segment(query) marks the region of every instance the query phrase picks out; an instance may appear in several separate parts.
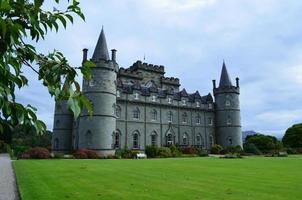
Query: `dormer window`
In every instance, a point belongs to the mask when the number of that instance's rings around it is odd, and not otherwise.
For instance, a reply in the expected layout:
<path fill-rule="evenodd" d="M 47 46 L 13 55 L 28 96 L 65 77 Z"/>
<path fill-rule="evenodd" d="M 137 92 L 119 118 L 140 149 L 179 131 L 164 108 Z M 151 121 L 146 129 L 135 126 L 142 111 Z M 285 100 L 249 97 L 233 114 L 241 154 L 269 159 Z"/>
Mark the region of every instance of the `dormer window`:
<path fill-rule="evenodd" d="M 139 94 L 137 93 L 134 94 L 134 99 L 137 100 L 139 99 Z"/>
<path fill-rule="evenodd" d="M 186 100 L 182 100 L 182 105 L 186 106 L 184 105 L 186 105 Z"/>
<path fill-rule="evenodd" d="M 118 89 L 116 94 L 118 98 L 119 96 L 120 98 L 120 91 Z"/>
<path fill-rule="evenodd" d="M 213 107 L 212 103 L 209 103 L 208 106 L 209 109 L 212 109 Z"/>
<path fill-rule="evenodd" d="M 170 98 L 168 98 L 168 103 L 171 104 L 172 103 L 172 99 Z"/>
<path fill-rule="evenodd" d="M 200 107 L 200 102 L 197 101 L 196 103 L 196 107 Z"/>
<path fill-rule="evenodd" d="M 154 94 L 151 99 L 154 103 L 156 100 L 156 96 Z"/>

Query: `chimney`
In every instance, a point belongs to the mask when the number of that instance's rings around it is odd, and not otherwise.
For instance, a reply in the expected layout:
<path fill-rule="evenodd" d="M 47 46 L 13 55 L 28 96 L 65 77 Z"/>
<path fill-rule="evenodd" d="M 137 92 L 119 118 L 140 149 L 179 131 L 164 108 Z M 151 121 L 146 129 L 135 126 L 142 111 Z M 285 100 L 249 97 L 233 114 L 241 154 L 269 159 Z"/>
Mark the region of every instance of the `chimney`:
<path fill-rule="evenodd" d="M 213 84 L 213 89 L 216 89 L 216 80 L 212 80 Z"/>
<path fill-rule="evenodd" d="M 110 50 L 112 51 L 112 53 L 111 60 L 115 62 L 116 62 L 116 54 L 117 50 L 115 49 Z"/>
<path fill-rule="evenodd" d="M 83 59 L 82 61 L 83 63 L 87 60 L 87 56 L 88 50 L 89 49 L 85 48 L 83 50 Z"/>
<path fill-rule="evenodd" d="M 239 88 L 239 79 L 240 78 L 236 77 L 236 87 Z"/>

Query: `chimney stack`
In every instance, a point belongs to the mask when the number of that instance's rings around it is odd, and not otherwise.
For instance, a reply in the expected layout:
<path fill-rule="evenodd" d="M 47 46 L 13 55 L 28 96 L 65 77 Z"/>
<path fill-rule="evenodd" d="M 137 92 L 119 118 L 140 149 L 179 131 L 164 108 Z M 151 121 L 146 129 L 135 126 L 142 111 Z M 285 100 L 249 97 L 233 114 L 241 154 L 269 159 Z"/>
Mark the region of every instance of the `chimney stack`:
<path fill-rule="evenodd" d="M 213 89 L 216 89 L 216 80 L 212 80 L 213 84 Z"/>
<path fill-rule="evenodd" d="M 117 50 L 115 49 L 110 50 L 112 51 L 112 53 L 111 60 L 115 62 L 116 62 L 116 54 Z"/>
<path fill-rule="evenodd" d="M 236 77 L 236 87 L 239 88 L 239 79 L 240 78 Z"/>
<path fill-rule="evenodd" d="M 83 62 L 82 60 L 83 64 L 87 59 L 87 56 L 88 50 L 89 49 L 85 48 L 83 50 Z"/>

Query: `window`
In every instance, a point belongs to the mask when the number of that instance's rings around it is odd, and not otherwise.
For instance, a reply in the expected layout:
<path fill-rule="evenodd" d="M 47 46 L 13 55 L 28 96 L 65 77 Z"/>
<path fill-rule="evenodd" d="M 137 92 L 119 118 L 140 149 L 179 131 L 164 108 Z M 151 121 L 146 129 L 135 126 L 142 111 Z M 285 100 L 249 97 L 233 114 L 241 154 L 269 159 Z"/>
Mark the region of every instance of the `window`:
<path fill-rule="evenodd" d="M 232 137 L 230 135 L 227 139 L 228 144 L 231 145 L 232 145 Z"/>
<path fill-rule="evenodd" d="M 87 148 L 91 148 L 92 146 L 92 134 L 90 130 L 89 129 L 86 133 L 85 138 L 86 142 L 86 146 Z"/>
<path fill-rule="evenodd" d="M 59 149 L 59 139 L 57 138 L 55 138 L 54 143 L 54 149 Z"/>
<path fill-rule="evenodd" d="M 140 112 L 139 108 L 135 108 L 133 111 L 133 119 L 139 119 L 140 117 Z"/>
<path fill-rule="evenodd" d="M 209 136 L 209 142 L 211 148 L 214 144 L 214 139 L 212 135 Z"/>
<path fill-rule="evenodd" d="M 188 145 L 188 138 L 186 132 L 183 136 L 182 141 L 183 145 Z"/>
<path fill-rule="evenodd" d="M 196 103 L 196 107 L 200 107 L 200 102 L 198 100 Z"/>
<path fill-rule="evenodd" d="M 120 106 L 117 105 L 116 108 L 116 117 L 119 118 L 121 117 L 121 110 Z"/>
<path fill-rule="evenodd" d="M 116 94 L 118 98 L 119 96 L 120 98 L 120 91 L 118 89 Z"/>
<path fill-rule="evenodd" d="M 156 100 L 156 96 L 154 94 L 151 99 L 154 103 Z"/>
<path fill-rule="evenodd" d="M 230 106 L 231 104 L 230 100 L 226 100 L 225 102 L 225 106 Z"/>
<path fill-rule="evenodd" d="M 172 99 L 170 98 L 168 98 L 168 103 L 171 104 L 172 103 Z"/>
<path fill-rule="evenodd" d="M 196 124 L 200 124 L 201 122 L 201 118 L 199 114 L 196 116 Z"/>
<path fill-rule="evenodd" d="M 139 135 L 136 131 L 133 135 L 133 147 L 134 149 L 138 149 L 139 147 Z"/>
<path fill-rule="evenodd" d="M 134 94 L 134 99 L 137 100 L 139 99 L 139 94 L 137 93 Z"/>
<path fill-rule="evenodd" d="M 168 133 L 166 137 L 167 145 L 173 145 L 173 137 L 172 133 Z"/>
<path fill-rule="evenodd" d="M 120 148 L 120 134 L 117 130 L 114 135 L 114 148 Z"/>
<path fill-rule="evenodd" d="M 227 125 L 231 125 L 232 123 L 231 117 L 229 115 L 227 118 Z"/>
<path fill-rule="evenodd" d="M 187 117 L 188 119 L 187 114 L 186 112 L 184 113 L 183 113 L 182 117 L 182 121 L 183 123 L 187 123 L 188 120 Z"/>
<path fill-rule="evenodd" d="M 213 122 L 212 123 L 212 118 L 210 116 L 208 119 L 208 125 L 211 126 L 212 126 Z"/>
<path fill-rule="evenodd" d="M 151 144 L 152 146 L 156 146 L 157 144 L 157 135 L 155 131 L 153 133 L 152 131 L 151 138 Z"/>
<path fill-rule="evenodd" d="M 200 146 L 202 144 L 201 141 L 201 137 L 202 136 L 198 135 L 196 137 L 196 145 Z"/>
<path fill-rule="evenodd" d="M 172 111 L 169 111 L 168 114 L 168 122 L 172 122 L 173 120 L 173 115 Z"/>
<path fill-rule="evenodd" d="M 152 121 L 156 121 L 157 119 L 157 112 L 154 108 L 151 113 L 151 117 Z"/>
<path fill-rule="evenodd" d="M 186 105 L 186 100 L 182 100 L 182 105 L 186 106 L 184 105 Z"/>
<path fill-rule="evenodd" d="M 214 108 L 213 107 L 213 106 L 210 102 L 208 105 L 209 110 L 210 109 Z"/>

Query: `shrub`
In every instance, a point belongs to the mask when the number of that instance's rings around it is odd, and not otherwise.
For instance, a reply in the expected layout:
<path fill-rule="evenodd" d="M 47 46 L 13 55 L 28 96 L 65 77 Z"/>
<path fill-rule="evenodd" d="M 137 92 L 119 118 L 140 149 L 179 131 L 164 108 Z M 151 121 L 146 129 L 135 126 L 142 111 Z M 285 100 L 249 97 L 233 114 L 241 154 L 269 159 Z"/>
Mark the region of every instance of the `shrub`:
<path fill-rule="evenodd" d="M 214 144 L 211 148 L 210 152 L 213 154 L 220 154 L 222 149 L 222 147 L 220 145 L 216 144 Z"/>
<path fill-rule="evenodd" d="M 228 153 L 226 154 L 220 158 L 233 159 L 238 158 L 242 158 L 242 156 L 238 153 Z"/>
<path fill-rule="evenodd" d="M 286 148 L 286 152 L 289 154 L 297 154 L 297 153 L 296 149 L 292 148 Z"/>
<path fill-rule="evenodd" d="M 241 153 L 242 151 L 242 150 L 241 146 L 237 145 L 238 146 L 229 146 L 225 148 L 227 154 L 228 153 L 234 154 L 237 153 Z"/>
<path fill-rule="evenodd" d="M 162 158 L 172 157 L 170 156 L 172 156 L 170 148 L 166 147 L 159 147 L 158 150 L 158 156 Z"/>
<path fill-rule="evenodd" d="M 48 149 L 40 147 L 34 147 L 36 148 L 32 148 L 26 152 L 25 151 L 24 157 L 28 155 L 29 155 L 30 158 L 35 159 L 46 159 L 50 158 L 50 151 L 49 153 Z"/>
<path fill-rule="evenodd" d="M 52 157 L 56 159 L 63 159 L 64 158 L 64 154 L 62 153 L 55 153 L 51 154 L 54 155 Z"/>
<path fill-rule="evenodd" d="M 153 145 L 149 146 L 146 146 L 145 152 L 148 158 L 154 158 L 158 156 L 158 147 Z"/>
<path fill-rule="evenodd" d="M 195 148 L 191 146 L 187 146 L 189 147 L 186 147 L 181 150 L 183 154 L 197 154 L 198 152 L 199 151 Z"/>
<path fill-rule="evenodd" d="M 137 153 L 139 153 L 138 151 L 130 150 L 127 148 L 123 148 L 125 149 L 119 149 L 115 151 L 115 154 L 116 158 L 127 158 L 125 159 L 135 158 Z"/>
<path fill-rule="evenodd" d="M 182 152 L 180 151 L 179 150 L 175 145 L 170 145 L 169 147 L 171 152 L 171 156 L 174 157 L 181 157 L 182 156 Z"/>
<path fill-rule="evenodd" d="M 261 155 L 262 153 L 257 147 L 255 144 L 251 143 L 246 143 L 243 145 L 243 149 L 245 153 L 247 153 L 257 155 Z"/>
<path fill-rule="evenodd" d="M 198 156 L 201 157 L 207 157 L 208 155 L 207 151 L 203 149 L 200 149 L 198 152 Z"/>
<path fill-rule="evenodd" d="M 97 152 L 92 150 L 86 149 L 81 149 L 77 151 L 73 154 L 76 159 L 99 159 L 100 157 Z"/>

